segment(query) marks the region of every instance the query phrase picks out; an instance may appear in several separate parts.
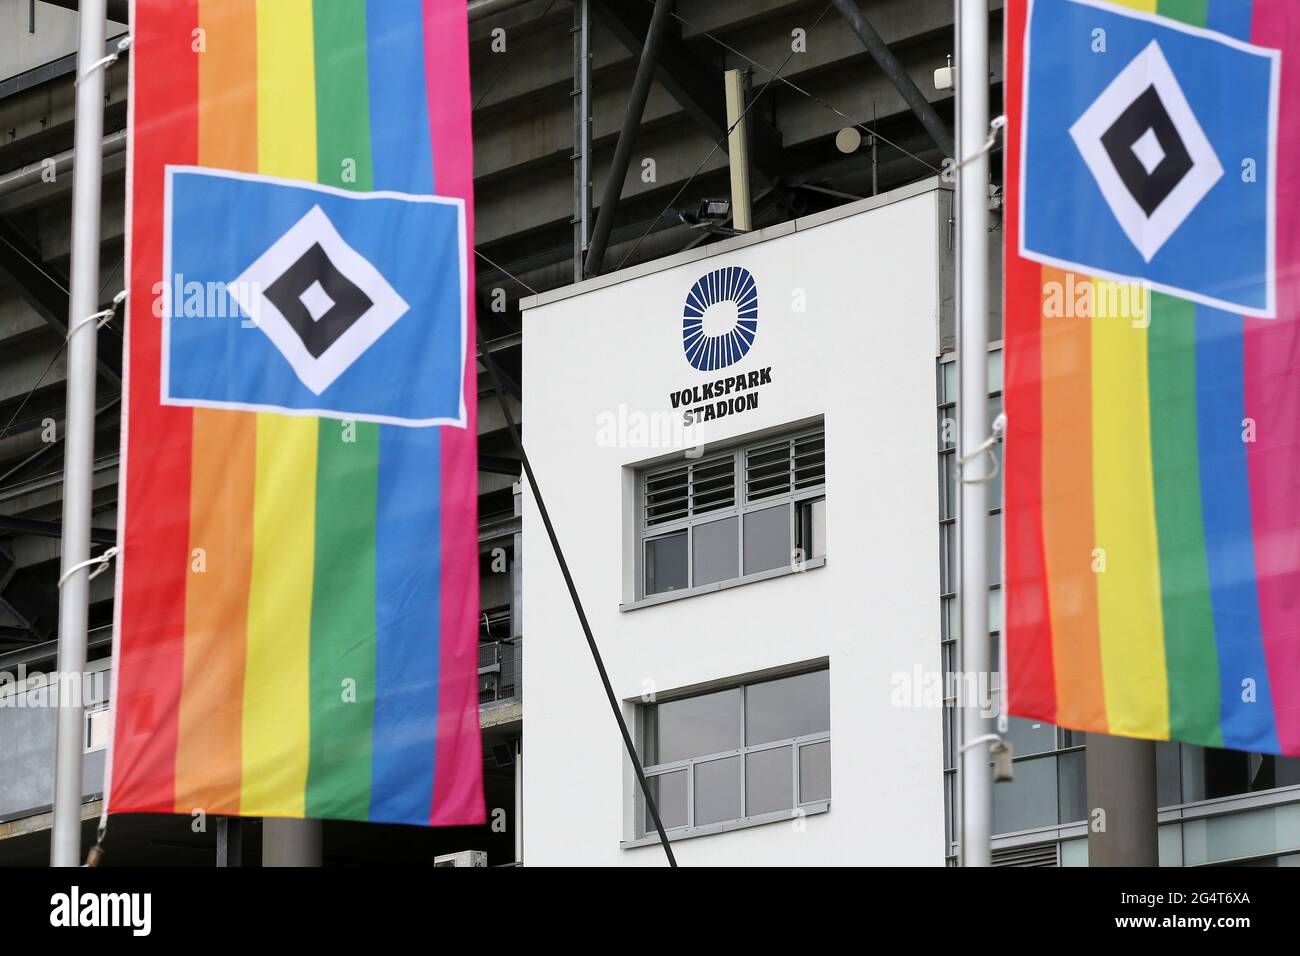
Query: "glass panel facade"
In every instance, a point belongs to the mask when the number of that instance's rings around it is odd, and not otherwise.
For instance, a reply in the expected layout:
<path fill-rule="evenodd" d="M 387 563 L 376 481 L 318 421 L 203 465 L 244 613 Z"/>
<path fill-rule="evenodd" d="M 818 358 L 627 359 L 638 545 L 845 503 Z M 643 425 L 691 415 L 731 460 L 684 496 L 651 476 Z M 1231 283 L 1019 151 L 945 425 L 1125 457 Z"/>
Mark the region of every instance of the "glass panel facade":
<path fill-rule="evenodd" d="M 826 556 L 826 535 L 825 498 L 821 498 L 801 503 L 799 515 L 800 543 L 805 558 L 820 558 Z"/>
<path fill-rule="evenodd" d="M 799 800 L 800 804 L 829 799 L 831 790 L 830 769 L 830 741 L 825 741 L 801 746 L 799 753 Z"/>
<path fill-rule="evenodd" d="M 688 578 L 687 549 L 687 533 L 683 531 L 673 535 L 647 540 L 645 547 L 645 594 L 655 594 L 686 588 Z"/>
<path fill-rule="evenodd" d="M 791 556 L 790 535 L 790 506 L 784 505 L 744 514 L 744 574 L 750 574 L 790 565 Z"/>
<path fill-rule="evenodd" d="M 687 775 L 685 771 L 675 771 L 648 778 L 649 788 L 663 823 L 665 830 L 687 826 Z M 644 828 L 646 832 L 655 832 L 655 824 L 647 808 L 645 812 Z"/>
<path fill-rule="evenodd" d="M 732 517 L 695 526 L 692 530 L 693 579 L 692 586 L 704 585 L 737 577 L 739 561 L 737 535 L 738 518 Z"/>
<path fill-rule="evenodd" d="M 752 746 L 773 741 L 809 735 L 829 730 L 829 670 L 820 670 L 800 675 L 749 685 L 746 690 L 745 724 L 746 728 L 746 745 Z"/>
<path fill-rule="evenodd" d="M 645 760 L 649 766 L 741 748 L 743 723 L 741 688 L 726 690 L 654 705 L 645 709 Z"/>
<path fill-rule="evenodd" d="M 741 759 L 739 755 L 697 764 L 695 768 L 694 789 L 695 814 L 694 825 L 699 826 L 739 818 L 741 814 Z"/>
<path fill-rule="evenodd" d="M 709 827 L 794 809 L 795 804 L 815 804 L 830 800 L 831 776 L 829 726 L 829 670 L 822 668 L 645 706 L 640 711 L 641 748 L 647 774 L 652 780 L 667 774 L 682 774 L 654 785 L 665 789 L 673 820 L 678 822 L 682 801 L 686 804 L 686 821 L 672 824 L 689 828 Z M 638 823 L 644 836 L 653 832 L 642 810 Z"/>
<path fill-rule="evenodd" d="M 749 817 L 776 811 L 793 809 L 793 761 L 791 747 L 785 746 L 749 753 L 746 757 L 746 812 Z"/>
<path fill-rule="evenodd" d="M 1056 732 L 1054 726 L 1045 722 L 1015 717 L 1009 717 L 1007 738 L 1012 744 L 1014 758 L 1050 752 L 1056 749 Z"/>
<path fill-rule="evenodd" d="M 1058 782 L 1058 823 L 1086 822 L 1087 816 L 1085 765 L 1085 755 L 1083 750 L 1060 754 L 1057 758 Z"/>
<path fill-rule="evenodd" d="M 1005 833 L 1058 824 L 1058 793 L 1056 757 L 1049 756 L 1014 762 L 1014 780 L 996 784 L 993 788 L 993 833 Z"/>
<path fill-rule="evenodd" d="M 1215 863 L 1300 849 L 1300 804 L 1288 804 L 1182 822 L 1183 865 Z"/>

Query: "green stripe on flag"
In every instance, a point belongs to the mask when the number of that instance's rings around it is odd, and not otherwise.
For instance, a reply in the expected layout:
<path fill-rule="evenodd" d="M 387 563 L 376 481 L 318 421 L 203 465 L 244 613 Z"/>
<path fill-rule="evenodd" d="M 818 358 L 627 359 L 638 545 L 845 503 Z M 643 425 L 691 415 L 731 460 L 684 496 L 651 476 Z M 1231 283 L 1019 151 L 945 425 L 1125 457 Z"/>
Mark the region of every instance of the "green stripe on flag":
<path fill-rule="evenodd" d="M 373 171 L 370 140 L 365 4 L 364 0 L 314 0 L 313 6 L 317 123 L 318 180 L 321 184 L 366 191 L 373 189 Z"/>
<path fill-rule="evenodd" d="M 306 799 L 306 817 L 365 819 L 369 816 L 375 688 L 375 523 L 378 487 L 379 425 L 321 419 L 319 427 L 314 579 L 313 583 L 310 670 L 311 717 L 310 758 Z"/>
<path fill-rule="evenodd" d="M 1159 15 L 1180 21 L 1190 26 L 1201 27 L 1206 26 L 1208 0 L 1159 0 L 1156 11 Z"/>
<path fill-rule="evenodd" d="M 377 509 L 379 430 L 377 424 L 320 419 L 319 426 L 315 544 L 310 667 L 310 758 L 305 806 L 307 817 L 368 819 L 370 809 L 375 688 L 375 525 Z M 317 109 L 317 162 L 319 183 L 362 191 L 373 189 L 364 0 L 314 0 L 313 15 Z"/>
<path fill-rule="evenodd" d="M 1196 394 L 1195 303 L 1159 293 L 1151 293 L 1148 353 L 1151 434 L 1171 738 L 1210 741 L 1221 746 L 1219 672 L 1205 546 L 1199 471 Z"/>

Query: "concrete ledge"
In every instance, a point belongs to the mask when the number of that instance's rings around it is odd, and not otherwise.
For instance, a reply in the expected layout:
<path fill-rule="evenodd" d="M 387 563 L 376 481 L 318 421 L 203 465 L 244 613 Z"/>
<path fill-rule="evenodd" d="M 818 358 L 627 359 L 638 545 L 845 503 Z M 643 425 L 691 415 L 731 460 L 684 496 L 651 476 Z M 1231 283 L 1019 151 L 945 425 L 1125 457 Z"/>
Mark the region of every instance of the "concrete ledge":
<path fill-rule="evenodd" d="M 46 811 L 0 823 L 0 840 L 48 830 L 52 827 L 53 817 L 52 811 Z M 85 821 L 99 818 L 102 812 L 103 804 L 100 798 L 82 804 L 81 821 Z"/>

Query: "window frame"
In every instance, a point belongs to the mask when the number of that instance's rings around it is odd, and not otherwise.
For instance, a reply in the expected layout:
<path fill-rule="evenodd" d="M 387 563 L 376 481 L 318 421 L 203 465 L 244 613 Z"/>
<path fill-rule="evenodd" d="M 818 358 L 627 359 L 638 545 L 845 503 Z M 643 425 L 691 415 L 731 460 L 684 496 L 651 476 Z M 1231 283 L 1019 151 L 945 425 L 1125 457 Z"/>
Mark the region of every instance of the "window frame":
<path fill-rule="evenodd" d="M 821 743 L 831 744 L 831 730 L 754 744 L 746 744 L 746 719 L 749 688 L 756 685 L 826 671 L 829 679 L 829 667 L 823 666 L 749 680 L 699 693 L 675 696 L 641 707 L 641 718 L 638 722 L 638 756 L 643 758 L 646 751 L 644 714 L 647 708 L 731 689 L 740 689 L 739 730 L 742 746 L 642 767 L 648 782 L 657 777 L 681 771 L 686 771 L 686 825 L 664 828 L 671 839 L 707 834 L 780 820 L 788 820 L 800 813 L 807 814 L 829 810 L 830 796 L 801 801 L 800 757 L 805 747 Z M 748 815 L 747 771 L 749 755 L 788 746 L 791 751 L 791 807 Z M 732 757 L 739 757 L 740 816 L 696 825 L 695 779 L 697 766 Z M 655 842 L 658 837 L 651 821 L 647 819 L 647 807 L 643 793 L 637 788 L 633 802 L 635 838 L 631 846 L 644 841 Z"/>
<path fill-rule="evenodd" d="M 785 506 L 787 512 L 787 526 L 791 552 L 801 546 L 800 508 L 807 502 L 828 497 L 825 470 L 825 422 L 818 422 L 761 436 L 750 436 L 717 453 L 683 461 L 679 458 L 636 470 L 633 524 L 634 590 L 629 608 L 679 599 L 822 566 L 827 558 L 804 556 L 799 568 L 795 568 L 792 556 L 783 566 L 745 573 L 745 515 Z M 734 517 L 737 521 L 736 542 L 736 575 L 704 584 L 695 585 L 695 528 Z M 749 500 L 746 489 L 745 459 L 747 451 L 781 442 L 790 445 L 790 488 L 780 493 Z M 648 593 L 646 577 L 650 543 L 682 533 L 686 534 L 686 588 Z M 733 491 L 732 505 L 692 514 L 690 500 L 694 470 L 731 458 Z M 652 524 L 647 521 L 648 483 L 657 478 L 683 468 L 687 467 L 687 512 L 685 516 Z M 794 478 L 794 443 L 809 437 L 821 437 L 824 475 L 819 483 L 796 489 Z"/>
<path fill-rule="evenodd" d="M 101 701 L 87 706 L 84 710 L 83 723 L 83 754 L 88 754 L 105 751 L 111 741 L 111 733 L 112 729 L 110 707 L 108 701 Z M 97 744 L 93 743 L 93 731 L 98 720 L 109 721 L 108 725 L 105 730 L 106 735 L 102 743 Z"/>

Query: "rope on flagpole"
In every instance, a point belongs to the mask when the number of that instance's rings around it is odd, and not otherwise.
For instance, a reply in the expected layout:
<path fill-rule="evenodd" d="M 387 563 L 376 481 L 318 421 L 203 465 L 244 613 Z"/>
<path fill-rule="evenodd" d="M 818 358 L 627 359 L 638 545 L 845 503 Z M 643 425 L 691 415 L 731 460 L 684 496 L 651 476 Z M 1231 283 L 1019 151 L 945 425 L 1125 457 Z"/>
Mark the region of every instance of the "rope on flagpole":
<path fill-rule="evenodd" d="M 954 173 L 992 150 L 996 142 L 999 132 L 1006 127 L 1007 119 L 1005 115 L 999 115 L 990 122 L 989 131 L 986 141 L 977 151 L 961 160 L 947 167 L 948 174 Z"/>
<path fill-rule="evenodd" d="M 1000 463 L 993 449 L 1005 433 L 1007 419 L 1005 413 L 1000 413 L 993 422 L 991 434 L 969 454 L 955 460 L 953 467 L 958 479 L 964 484 L 976 484 L 992 481 L 1000 472 Z M 965 467 L 984 455 L 991 461 L 991 469 L 987 474 L 972 478 L 965 478 L 962 473 Z"/>
<path fill-rule="evenodd" d="M 105 69 L 118 61 L 119 57 L 129 49 L 133 40 L 129 35 L 122 38 L 117 45 L 116 51 L 91 64 L 74 82 L 74 87 L 79 85 L 81 81 L 95 71 L 101 69 Z"/>
<path fill-rule="evenodd" d="M 102 860 L 104 855 L 103 845 L 105 840 L 108 820 L 108 806 L 106 798 L 103 805 L 96 833 L 96 841 L 88 851 L 84 867 L 98 867 Z"/>
<path fill-rule="evenodd" d="M 59 579 L 56 586 L 61 589 L 69 577 L 81 569 L 96 565 L 99 565 L 89 576 L 88 580 L 92 580 L 108 568 L 112 560 L 118 553 L 118 547 L 114 546 L 109 548 L 99 556 L 78 563 L 67 569 Z"/>
<path fill-rule="evenodd" d="M 84 326 L 94 322 L 97 329 L 101 328 L 109 322 L 115 316 L 117 308 L 127 297 L 126 289 L 120 291 L 115 296 L 110 307 L 85 317 L 72 326 L 65 337 L 65 341 L 70 341 L 73 335 Z"/>

